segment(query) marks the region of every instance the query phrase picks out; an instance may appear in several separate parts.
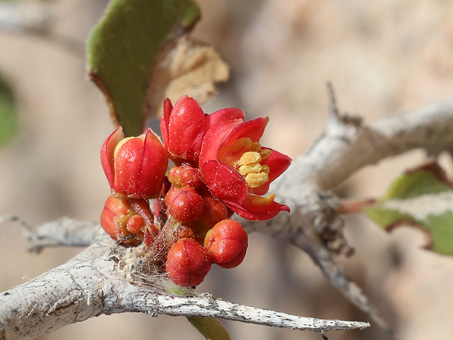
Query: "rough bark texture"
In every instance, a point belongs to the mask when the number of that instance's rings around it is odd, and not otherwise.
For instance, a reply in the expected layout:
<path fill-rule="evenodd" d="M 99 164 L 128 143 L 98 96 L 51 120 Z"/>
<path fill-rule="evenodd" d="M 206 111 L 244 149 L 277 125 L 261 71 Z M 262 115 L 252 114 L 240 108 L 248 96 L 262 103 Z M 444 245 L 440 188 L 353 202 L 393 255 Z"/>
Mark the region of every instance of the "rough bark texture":
<path fill-rule="evenodd" d="M 214 317 L 264 325 L 319 332 L 368 327 L 367 323 L 299 317 L 263 309 L 255 308 L 215 299 L 208 294 L 188 296 L 177 296 L 169 294 L 164 287 L 167 280 L 162 277 L 149 277 L 148 282 L 134 279 L 129 275 L 137 269 L 129 264 L 134 263 L 134 258 L 122 261 L 127 258 L 125 249 L 116 245 L 111 239 L 103 238 L 66 263 L 26 283 L 0 294 L 0 339 L 29 339 L 55 330 L 61 327 L 103 314 L 131 312 L 139 312 L 154 316 L 161 314 L 180 316 Z"/>
<path fill-rule="evenodd" d="M 309 153 L 296 159 L 288 171 L 276 182 L 271 191 L 275 192 L 280 200 L 291 207 L 291 214 L 279 214 L 275 219 L 260 223 L 241 220 L 248 232 L 256 231 L 269 233 L 284 239 L 305 251 L 320 268 L 327 279 L 351 301 L 364 311 L 393 338 L 391 331 L 359 287 L 346 276 L 333 259 L 332 253 L 348 253 L 350 249 L 342 233 L 343 222 L 336 212 L 340 199 L 328 191 L 349 178 L 354 172 L 362 167 L 416 148 L 424 148 L 432 154 L 453 150 L 453 100 L 411 113 L 381 120 L 365 126 L 358 119 L 340 115 L 331 92 L 330 119 L 326 133 L 315 144 Z M 98 239 L 95 244 L 67 263 L 29 282 L 0 294 L 0 338 L 14 339 L 34 337 L 64 326 L 98 315 L 125 312 L 144 312 L 154 316 L 160 313 L 175 315 L 210 316 L 282 327 L 313 330 L 319 332 L 336 329 L 361 328 L 367 324 L 295 317 L 216 300 L 207 295 L 182 297 L 169 295 L 162 287 L 162 278 L 150 276 L 146 282 L 130 281 L 126 274 L 135 268 L 123 249 L 105 238 Z M 77 230 L 84 226 L 94 240 L 99 230 L 91 223 L 77 225 L 68 220 L 61 220 L 55 225 L 49 224 L 34 231 L 40 237 L 29 237 L 30 241 L 38 244 L 36 249 L 49 244 L 74 245 L 73 240 L 78 235 Z M 91 240 L 83 237 L 77 245 L 88 244 Z"/>

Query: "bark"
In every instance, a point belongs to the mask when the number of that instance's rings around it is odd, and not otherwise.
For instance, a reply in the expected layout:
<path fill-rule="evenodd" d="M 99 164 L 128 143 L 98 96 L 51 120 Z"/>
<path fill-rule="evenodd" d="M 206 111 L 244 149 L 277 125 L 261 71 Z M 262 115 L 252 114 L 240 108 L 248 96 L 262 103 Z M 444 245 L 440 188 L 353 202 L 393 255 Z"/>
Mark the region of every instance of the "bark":
<path fill-rule="evenodd" d="M 174 296 L 167 293 L 165 279 L 158 275 L 150 275 L 146 281 L 138 281 L 131 273 L 137 272 L 123 249 L 104 237 L 99 238 L 99 227 L 92 223 L 63 219 L 37 228 L 28 234 L 32 249 L 37 250 L 49 245 L 85 245 L 95 240 L 94 244 L 69 262 L 23 285 L 14 288 L 0 295 L 0 339 L 30 338 L 97 315 L 126 312 L 143 312 L 153 315 L 161 314 L 215 317 L 299 329 L 308 329 L 320 332 L 328 330 L 365 327 L 367 324 L 312 319 L 291 316 L 217 300 L 208 295 L 192 296 Z M 305 251 L 319 267 L 328 280 L 352 302 L 368 314 L 372 320 L 386 330 L 392 339 L 393 334 L 373 305 L 362 291 L 341 269 L 334 260 L 333 255 L 337 253 L 349 254 L 351 250 L 342 234 L 343 222 L 337 211 L 340 199 L 329 191 L 349 178 L 356 170 L 384 159 L 421 147 L 431 154 L 453 150 L 453 99 L 415 112 L 383 119 L 367 125 L 363 124 L 360 119 L 339 114 L 332 91 L 330 95 L 330 119 L 326 131 L 307 154 L 296 159 L 288 171 L 274 183 L 271 191 L 276 193 L 279 201 L 291 206 L 291 214 L 280 213 L 275 219 L 263 222 L 240 221 L 249 232 L 257 231 L 269 233 L 282 238 Z M 4 220 L 18 219 L 7 215 Z"/>
<path fill-rule="evenodd" d="M 66 263 L 28 282 L 0 294 L 0 339 L 29 339 L 55 330 L 61 327 L 103 314 L 131 312 L 139 312 L 154 316 L 165 314 L 177 316 L 217 317 L 225 319 L 278 327 L 321 332 L 335 330 L 341 330 L 368 327 L 368 323 L 333 320 L 326 320 L 294 316 L 263 309 L 255 308 L 217 299 L 208 294 L 185 296 L 171 295 L 166 288 L 170 282 L 163 276 L 154 275 L 147 278 L 133 275 L 140 273 L 140 259 L 129 258 L 125 249 L 117 245 L 106 236 Z"/>

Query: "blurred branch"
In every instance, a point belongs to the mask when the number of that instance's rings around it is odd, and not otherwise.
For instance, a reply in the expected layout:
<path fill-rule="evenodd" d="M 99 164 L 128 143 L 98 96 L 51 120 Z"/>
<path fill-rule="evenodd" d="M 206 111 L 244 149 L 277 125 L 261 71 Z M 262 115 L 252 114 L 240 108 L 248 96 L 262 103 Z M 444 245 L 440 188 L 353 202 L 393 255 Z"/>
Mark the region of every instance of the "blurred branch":
<path fill-rule="evenodd" d="M 331 257 L 331 253 L 353 254 L 343 235 L 344 223 L 338 213 L 340 202 L 339 198 L 329 190 L 346 181 L 354 172 L 363 167 L 402 153 L 421 148 L 432 154 L 453 150 L 453 99 L 417 111 L 382 119 L 365 126 L 359 118 L 341 114 L 336 105 L 333 90 L 329 86 L 329 120 L 325 134 L 319 138 L 308 153 L 296 159 L 286 173 L 276 181 L 273 189 L 280 201 L 290 206 L 291 214 L 280 214 L 275 218 L 264 223 L 257 223 L 241 220 L 248 232 L 255 231 L 266 232 L 280 237 L 306 251 L 331 283 L 346 297 L 360 309 L 365 312 L 393 338 L 391 330 L 361 289 L 345 275 Z"/>
<path fill-rule="evenodd" d="M 17 222 L 23 226 L 29 243 L 28 251 L 40 253 L 44 248 L 57 246 L 78 247 L 88 247 L 100 238 L 104 238 L 106 235 L 97 223 L 77 220 L 66 217 L 62 217 L 54 221 L 50 221 L 34 227 L 32 227 L 18 217 L 13 215 L 0 215 L 0 223 L 11 222 Z"/>
<path fill-rule="evenodd" d="M 16 33 L 28 33 L 32 32 L 37 33 L 47 33 L 53 25 L 55 17 L 48 5 L 40 2 L 21 1 L 7 2 L 0 2 L 0 29 Z"/>
<path fill-rule="evenodd" d="M 56 20 L 56 15 L 53 9 L 49 4 L 37 1 L 20 1 L 4 2 L 0 1 L 0 30 L 12 33 L 27 34 L 39 37 L 52 42 L 81 57 L 84 57 L 85 49 L 83 44 L 69 37 L 60 35 L 53 31 Z"/>
<path fill-rule="evenodd" d="M 151 275 L 152 284 L 148 285 L 144 282 L 133 282 L 128 275 L 134 267 L 127 266 L 125 271 L 122 267 L 123 263 L 119 259 L 125 258 L 126 250 L 109 239 L 105 239 L 94 244 L 66 263 L 26 283 L 0 294 L 0 339 L 27 339 L 36 337 L 64 326 L 104 314 L 131 312 L 141 312 L 153 316 L 160 314 L 179 316 L 213 317 L 271 326 L 313 331 L 321 333 L 333 330 L 362 329 L 368 327 L 367 323 L 299 317 L 263 309 L 246 306 L 215 299 L 209 295 L 174 296 L 167 292 L 164 285 L 155 284 L 157 279 Z"/>

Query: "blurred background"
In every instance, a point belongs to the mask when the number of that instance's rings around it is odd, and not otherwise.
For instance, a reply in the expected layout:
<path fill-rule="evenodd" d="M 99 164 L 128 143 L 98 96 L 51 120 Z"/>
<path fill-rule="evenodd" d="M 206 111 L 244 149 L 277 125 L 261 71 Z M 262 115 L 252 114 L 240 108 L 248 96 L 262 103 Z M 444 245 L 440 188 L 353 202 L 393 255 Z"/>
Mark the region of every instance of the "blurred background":
<path fill-rule="evenodd" d="M 335 87 L 340 108 L 361 114 L 368 122 L 451 98 L 453 87 L 453 2 L 446 0 L 319 1 L 301 0 L 290 1 L 268 0 L 231 1 L 227 0 L 198 0 L 204 16 L 192 35 L 213 44 L 231 67 L 230 80 L 219 87 L 219 94 L 203 106 L 207 113 L 225 107 L 238 107 L 244 109 L 249 118 L 268 115 L 271 120 L 262 143 L 294 157 L 303 154 L 323 131 L 327 120 L 326 82 L 331 81 Z M 18 128 L 13 138 L 0 146 L 0 214 L 11 213 L 34 225 L 66 215 L 77 219 L 97 221 L 109 190 L 99 162 L 100 146 L 113 128 L 103 96 L 87 78 L 84 44 L 91 28 L 100 17 L 107 3 L 103 0 L 56 0 L 47 2 L 56 16 L 51 30 L 53 38 L 0 30 L 0 75 L 11 87 L 17 103 L 18 116 L 9 120 Z M 362 287 L 394 329 L 400 340 L 452 337 L 453 259 L 421 250 L 425 240 L 419 232 L 403 228 L 387 234 L 360 215 L 347 218 L 346 234 L 356 253 L 351 259 L 338 258 L 348 274 Z M 304 316 L 369 321 L 368 317 L 347 301 L 328 283 L 304 253 L 276 239 L 257 234 L 250 236 L 249 251 L 242 266 L 231 270 L 212 270 L 198 292 L 209 292 L 223 299 Z M 185 319 L 162 316 L 154 319 L 138 313 L 100 317 L 67 327 L 39 339 L 63 339 L 202 339 Z M 0 291 L 6 290 L 63 263 L 82 249 L 46 249 L 40 255 L 26 253 L 27 244 L 18 223 L 0 224 Z M 423 152 L 416 151 L 362 170 L 338 189 L 343 197 L 374 197 L 380 195 L 397 174 L 423 160 Z M 233 339 L 321 339 L 315 334 L 225 321 Z M 365 331 L 331 332 L 328 339 L 387 339 L 382 331 L 373 326 Z M 441 162 L 451 170 L 450 158 L 443 157 Z"/>

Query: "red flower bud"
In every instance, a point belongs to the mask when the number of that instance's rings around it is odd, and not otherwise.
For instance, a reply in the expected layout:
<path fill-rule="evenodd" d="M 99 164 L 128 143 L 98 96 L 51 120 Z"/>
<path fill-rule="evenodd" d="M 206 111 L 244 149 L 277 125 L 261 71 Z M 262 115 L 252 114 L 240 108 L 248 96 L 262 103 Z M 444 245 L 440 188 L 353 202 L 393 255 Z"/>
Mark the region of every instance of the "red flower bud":
<path fill-rule="evenodd" d="M 210 229 L 217 223 L 223 220 L 228 218 L 229 213 L 226 207 L 223 203 L 209 195 L 210 196 L 203 196 L 203 213 L 199 218 L 197 222 L 197 229 L 201 232 L 205 233 Z"/>
<path fill-rule="evenodd" d="M 175 167 L 171 168 L 168 174 L 168 178 L 171 183 L 176 187 L 187 187 L 198 188 L 202 183 L 200 176 L 199 170 L 198 168 L 194 168 L 188 165 L 184 165 L 180 167 Z"/>
<path fill-rule="evenodd" d="M 205 248 L 208 249 L 211 254 L 213 262 L 224 268 L 231 268 L 235 267 L 241 263 L 245 256 L 248 244 L 248 238 L 247 234 L 239 223 L 230 219 L 226 219 L 216 224 L 206 235 L 204 243 Z"/>
<path fill-rule="evenodd" d="M 200 195 L 194 189 L 189 187 L 179 188 L 174 188 L 170 189 L 165 198 L 165 202 L 168 208 L 168 213 L 174 217 L 178 221 L 182 223 L 189 223 L 195 221 L 201 214 L 203 210 L 203 201 Z"/>
<path fill-rule="evenodd" d="M 194 99 L 187 96 L 182 96 L 173 107 L 169 99 L 165 99 L 163 113 L 160 125 L 162 133 L 162 138 L 165 146 L 175 164 L 179 165 L 184 162 L 188 162 L 194 165 L 198 164 L 198 159 L 200 152 L 204 133 L 205 121 L 205 116 L 203 111 L 198 103 Z"/>
<path fill-rule="evenodd" d="M 171 280 L 178 285 L 183 286 L 197 286 L 202 282 L 209 271 L 211 267 L 211 260 L 209 252 L 193 239 L 191 238 L 180 238 L 169 250 L 167 259 L 166 270 Z"/>
<path fill-rule="evenodd" d="M 145 225 L 145 221 L 143 217 L 139 215 L 132 215 L 127 222 L 126 227 L 127 230 L 131 233 L 139 233 L 144 231 Z"/>
<path fill-rule="evenodd" d="M 101 162 L 107 178 L 112 189 L 116 192 L 125 195 L 130 198 L 155 198 L 161 190 L 168 162 L 165 149 L 156 135 L 149 129 L 142 135 L 138 137 L 125 138 L 121 128 L 117 128 L 107 139 L 104 143 L 101 150 Z"/>
<path fill-rule="evenodd" d="M 126 246 L 137 246 L 142 242 L 143 238 L 144 222 L 143 218 L 135 213 L 128 201 L 128 200 L 114 198 L 112 195 L 106 201 L 104 208 L 102 212 L 100 221 L 103 228 L 110 237 L 115 240 Z M 132 222 L 128 222 L 132 219 Z"/>

